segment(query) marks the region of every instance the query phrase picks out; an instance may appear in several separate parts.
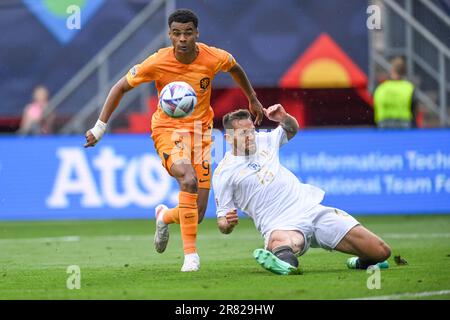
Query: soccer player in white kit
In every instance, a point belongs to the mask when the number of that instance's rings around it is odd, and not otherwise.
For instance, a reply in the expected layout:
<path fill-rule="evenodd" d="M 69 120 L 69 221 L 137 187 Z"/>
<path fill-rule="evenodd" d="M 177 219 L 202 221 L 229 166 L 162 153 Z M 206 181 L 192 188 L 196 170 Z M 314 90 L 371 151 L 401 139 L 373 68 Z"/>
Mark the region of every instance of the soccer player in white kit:
<path fill-rule="evenodd" d="M 321 205 L 324 195 L 324 191 L 314 186 L 301 183 L 294 174 L 279 163 L 279 148 L 295 136 L 299 128 L 296 119 L 288 114 L 280 103 L 264 109 L 266 118 L 279 123 L 278 127 L 270 132 L 256 132 L 249 111 L 242 109 L 228 113 L 223 118 L 223 125 L 226 130 L 225 137 L 232 149 L 227 152 L 215 171 L 213 177 L 213 187 L 217 208 L 218 226 L 221 232 L 227 234 L 231 232 L 238 223 L 237 209 L 241 210 L 253 219 L 256 227 L 265 240 L 265 249 L 256 249 L 253 254 L 258 263 L 268 270 L 278 274 L 291 274 L 298 268 L 298 256 L 302 255 L 311 247 L 319 247 L 329 250 L 335 250 L 357 256 L 348 259 L 347 266 L 352 269 L 365 269 L 371 265 L 377 265 L 381 268 L 388 268 L 387 260 L 391 253 L 389 246 L 377 236 L 364 227 L 352 216 L 341 210 Z"/>

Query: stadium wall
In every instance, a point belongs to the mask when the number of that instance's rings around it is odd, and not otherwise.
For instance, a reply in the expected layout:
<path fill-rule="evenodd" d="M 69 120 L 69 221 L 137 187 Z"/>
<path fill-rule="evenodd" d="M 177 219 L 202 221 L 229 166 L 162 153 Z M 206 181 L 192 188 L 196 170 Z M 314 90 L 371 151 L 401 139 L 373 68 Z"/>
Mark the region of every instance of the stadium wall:
<path fill-rule="evenodd" d="M 84 139 L 80 136 L 64 137 L 0 137 L 0 220 L 94 219 L 153 218 L 153 207 L 161 202 L 170 206 L 176 204 L 178 188 L 174 180 L 163 170 L 149 135 L 108 135 L 96 147 L 88 149 L 83 148 Z M 324 204 L 341 208 L 352 214 L 421 214 L 450 213 L 450 130 L 378 131 L 374 129 L 353 129 L 349 130 L 307 130 L 301 132 L 280 151 L 282 163 L 296 174 L 302 181 L 322 187 L 326 192 Z M 213 169 L 223 156 L 224 140 L 221 131 L 214 131 Z M 214 217 L 215 204 L 211 193 L 207 217 Z"/>
<path fill-rule="evenodd" d="M 177 8 L 190 8 L 199 15 L 200 41 L 229 51 L 245 69 L 253 85 L 258 88 L 277 88 L 283 76 L 323 33 L 328 35 L 354 64 L 367 74 L 368 62 L 367 1 L 355 0 L 317 0 L 285 0 L 281 2 L 270 0 L 210 0 L 206 1 L 176 0 Z M 0 107 L 0 117 L 12 121 L 21 115 L 23 108 L 29 101 L 33 88 L 37 85 L 45 85 L 53 96 L 151 1 L 111 1 L 101 0 L 77 1 L 82 13 L 80 29 L 69 30 L 65 24 L 69 15 L 65 10 L 65 1 L 23 0 L 0 2 L 0 42 L 2 46 L 0 53 L 0 95 L 2 103 Z M 109 64 L 109 74 L 113 75 L 123 68 L 131 67 L 140 61 L 132 61 L 135 53 L 140 52 L 162 29 L 167 28 L 164 9 L 150 20 L 148 27 L 134 34 L 131 41 L 114 55 Z M 81 89 L 73 103 L 67 103 L 63 110 L 59 107 L 58 112 L 69 116 L 78 110 L 83 101 L 91 97 L 97 83 L 97 78 L 91 77 L 92 85 Z M 214 88 L 228 88 L 235 85 L 228 74 L 220 73 L 214 81 Z M 337 68 L 349 72 L 341 61 L 334 61 Z M 335 19 L 337 13 L 341 19 Z"/>

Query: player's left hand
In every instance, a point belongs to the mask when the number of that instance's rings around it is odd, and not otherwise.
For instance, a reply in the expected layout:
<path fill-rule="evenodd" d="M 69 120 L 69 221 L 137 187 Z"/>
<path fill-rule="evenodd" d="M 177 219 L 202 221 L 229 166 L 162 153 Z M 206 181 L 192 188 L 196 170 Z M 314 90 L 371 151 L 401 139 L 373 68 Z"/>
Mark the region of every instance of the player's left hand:
<path fill-rule="evenodd" d="M 239 220 L 237 212 L 237 210 L 235 209 L 227 213 L 225 217 L 228 224 L 229 225 L 232 227 L 236 226 L 237 225 Z"/>
<path fill-rule="evenodd" d="M 263 109 L 265 115 L 269 120 L 277 122 L 281 122 L 287 115 L 287 113 L 284 108 L 281 104 L 276 104 L 271 106 L 266 109 Z"/>
<path fill-rule="evenodd" d="M 249 101 L 249 109 L 252 115 L 256 117 L 254 124 L 258 126 L 261 124 L 264 115 L 263 111 L 264 109 L 262 105 L 257 98 L 256 98 Z"/>

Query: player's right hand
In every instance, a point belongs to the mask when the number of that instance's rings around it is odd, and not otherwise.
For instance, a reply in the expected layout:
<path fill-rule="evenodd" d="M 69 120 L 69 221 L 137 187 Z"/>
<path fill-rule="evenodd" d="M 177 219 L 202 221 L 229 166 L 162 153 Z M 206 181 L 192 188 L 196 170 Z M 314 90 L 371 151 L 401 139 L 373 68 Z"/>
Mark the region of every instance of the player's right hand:
<path fill-rule="evenodd" d="M 249 107 L 250 113 L 254 116 L 256 117 L 254 124 L 258 126 L 260 125 L 264 117 L 263 109 L 264 111 L 264 109 L 262 105 L 257 98 L 253 98 L 255 99 L 250 100 Z"/>
<path fill-rule="evenodd" d="M 232 211 L 227 213 L 225 217 L 229 225 L 234 226 L 238 224 L 238 220 L 239 220 L 236 208 L 235 210 Z"/>
<path fill-rule="evenodd" d="M 86 141 L 84 148 L 93 147 L 98 142 L 97 140 L 92 133 L 91 130 L 88 130 L 85 135 Z"/>
<path fill-rule="evenodd" d="M 98 119 L 94 127 L 87 131 L 85 135 L 86 140 L 86 144 L 84 146 L 85 148 L 89 147 L 93 147 L 102 137 L 104 134 L 106 130 L 106 123 Z"/>

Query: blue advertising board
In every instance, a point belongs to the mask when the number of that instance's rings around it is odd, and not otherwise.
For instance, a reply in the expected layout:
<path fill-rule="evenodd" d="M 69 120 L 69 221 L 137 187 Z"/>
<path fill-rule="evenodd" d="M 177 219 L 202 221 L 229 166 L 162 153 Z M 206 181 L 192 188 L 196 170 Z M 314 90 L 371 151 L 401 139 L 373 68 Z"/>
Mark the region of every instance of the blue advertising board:
<path fill-rule="evenodd" d="M 343 130 L 341 131 L 317 131 L 301 133 L 281 154 L 283 163 L 298 176 L 302 182 L 319 186 L 327 192 L 323 204 L 337 207 L 354 214 L 385 214 L 450 213 L 450 131 L 439 130 L 391 131 L 363 130 Z"/>
<path fill-rule="evenodd" d="M 144 135 L 108 135 L 95 148 L 83 149 L 83 136 L 61 137 L 0 137 L 0 220 L 153 218 L 153 208 L 160 203 L 175 207 L 178 199 L 178 187 L 175 180 L 166 173 L 149 137 Z M 349 130 L 309 130 L 301 132 L 280 150 L 281 162 L 303 182 L 318 186 L 326 190 L 326 195 L 323 204 L 340 208 L 352 214 L 423 214 L 450 213 L 450 130 L 379 131 L 370 129 L 353 129 Z M 213 152 L 213 170 L 224 154 L 224 140 L 221 132 L 216 130 Z M 215 217 L 215 204 L 211 192 L 206 217 Z"/>

